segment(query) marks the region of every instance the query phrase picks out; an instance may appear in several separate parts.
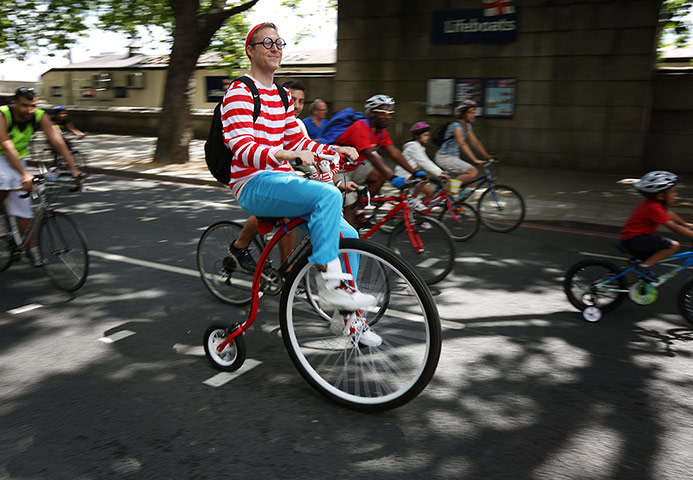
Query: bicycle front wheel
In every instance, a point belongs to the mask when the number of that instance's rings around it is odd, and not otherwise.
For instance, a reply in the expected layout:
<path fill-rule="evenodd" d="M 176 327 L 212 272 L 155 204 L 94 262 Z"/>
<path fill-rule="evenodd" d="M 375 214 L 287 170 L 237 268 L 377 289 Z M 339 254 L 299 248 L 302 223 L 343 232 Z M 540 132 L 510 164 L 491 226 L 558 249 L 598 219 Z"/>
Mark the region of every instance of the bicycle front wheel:
<path fill-rule="evenodd" d="M 220 221 L 207 228 L 200 238 L 197 248 L 197 264 L 201 279 L 206 288 L 217 298 L 226 303 L 238 306 L 248 304 L 251 300 L 254 271 L 244 270 L 230 255 L 229 248 L 232 242 L 239 237 L 244 225 L 233 221 Z M 256 235 L 248 247 L 253 258 L 257 261 L 263 249 L 262 245 Z"/>
<path fill-rule="evenodd" d="M 505 233 L 515 230 L 523 221 L 525 214 L 525 206 L 523 198 L 514 188 L 504 185 L 493 185 L 481 194 L 478 204 L 478 212 L 482 222 L 486 227 L 493 231 Z"/>
<path fill-rule="evenodd" d="M 414 214 L 411 225 L 412 232 L 408 231 L 404 220 L 396 225 L 388 240 L 388 247 L 412 265 L 423 278 L 426 284 L 432 285 L 441 281 L 453 269 L 456 254 L 454 241 L 450 232 L 440 221 L 429 216 Z M 410 237 L 410 232 L 416 240 L 422 244 L 420 249 L 415 248 Z"/>
<path fill-rule="evenodd" d="M 329 311 L 333 318 L 328 322 L 305 297 L 305 285 L 311 282 L 311 277 L 319 274 L 306 255 L 297 261 L 283 290 L 280 302 L 280 320 L 283 342 L 294 364 L 306 381 L 316 390 L 329 399 L 343 406 L 365 412 L 381 411 L 401 406 L 416 397 L 430 381 L 438 364 L 441 348 L 441 329 L 438 313 L 429 290 L 416 272 L 388 249 L 372 242 L 356 239 L 341 239 L 339 252 L 341 258 L 347 254 L 359 255 L 357 282 L 359 290 L 372 295 L 378 300 L 377 304 L 362 312 L 372 331 L 383 340 L 378 346 L 365 346 L 358 342 L 358 333 L 344 329 L 344 317 L 340 311 Z M 373 315 L 381 315 L 376 326 L 369 321 Z"/>
<path fill-rule="evenodd" d="M 626 281 L 624 276 L 613 278 L 621 272 L 621 268 L 609 261 L 597 258 L 592 258 L 579 261 L 568 269 L 564 282 L 564 290 L 570 303 L 579 310 L 583 311 L 588 307 L 597 307 L 603 312 L 611 311 L 623 301 L 623 293 L 626 289 Z"/>
<path fill-rule="evenodd" d="M 47 211 L 39 227 L 38 235 L 40 251 L 46 272 L 54 285 L 59 288 L 66 291 L 75 291 L 83 285 L 88 275 L 89 263 L 88 249 L 84 235 L 81 230 L 72 219 L 63 213 L 52 211 Z"/>
<path fill-rule="evenodd" d="M 452 213 L 449 208 L 444 208 L 438 219 L 450 230 L 453 239 L 457 242 L 462 242 L 470 239 L 475 236 L 479 229 L 480 225 L 479 216 L 477 212 L 472 206 L 465 202 L 455 202 L 452 206 Z"/>

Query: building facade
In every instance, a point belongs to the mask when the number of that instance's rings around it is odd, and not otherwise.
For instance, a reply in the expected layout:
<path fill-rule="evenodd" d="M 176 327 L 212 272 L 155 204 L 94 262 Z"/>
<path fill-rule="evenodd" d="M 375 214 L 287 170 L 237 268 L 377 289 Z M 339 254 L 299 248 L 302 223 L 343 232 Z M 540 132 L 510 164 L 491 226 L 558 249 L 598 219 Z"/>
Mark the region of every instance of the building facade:
<path fill-rule="evenodd" d="M 497 115 L 481 115 L 474 126 L 483 143 L 507 162 L 528 166 L 639 172 L 664 165 L 674 169 L 667 158 L 651 157 L 650 134 L 656 85 L 655 64 L 659 0 L 525 0 L 513 1 L 467 0 L 383 0 L 376 3 L 359 0 L 340 0 L 338 6 L 338 35 L 337 68 L 334 87 L 335 107 L 361 106 L 366 98 L 376 93 L 387 93 L 398 101 L 390 132 L 400 141 L 405 140 L 410 124 L 424 120 L 435 126 L 452 119 L 442 99 L 447 97 L 454 103 L 470 96 L 487 102 L 486 110 Z M 508 102 L 506 110 L 498 110 L 498 100 Z"/>

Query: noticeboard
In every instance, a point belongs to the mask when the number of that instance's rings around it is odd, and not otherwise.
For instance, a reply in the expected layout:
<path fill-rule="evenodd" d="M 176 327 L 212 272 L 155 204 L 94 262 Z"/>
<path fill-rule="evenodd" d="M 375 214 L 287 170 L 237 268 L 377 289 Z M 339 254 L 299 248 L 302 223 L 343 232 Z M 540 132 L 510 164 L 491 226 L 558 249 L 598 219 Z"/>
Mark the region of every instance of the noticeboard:
<path fill-rule="evenodd" d="M 426 115 L 441 115 L 448 116 L 454 114 L 454 107 L 458 105 L 465 100 L 474 100 L 477 104 L 477 116 L 484 116 L 494 118 L 513 118 L 515 111 L 515 104 L 517 79 L 513 78 L 433 78 L 427 80 Z"/>
<path fill-rule="evenodd" d="M 488 117 L 505 118 L 513 118 L 515 109 L 516 79 L 512 78 L 497 78 L 495 79 L 486 79 L 485 86 L 485 110 L 484 115 Z"/>

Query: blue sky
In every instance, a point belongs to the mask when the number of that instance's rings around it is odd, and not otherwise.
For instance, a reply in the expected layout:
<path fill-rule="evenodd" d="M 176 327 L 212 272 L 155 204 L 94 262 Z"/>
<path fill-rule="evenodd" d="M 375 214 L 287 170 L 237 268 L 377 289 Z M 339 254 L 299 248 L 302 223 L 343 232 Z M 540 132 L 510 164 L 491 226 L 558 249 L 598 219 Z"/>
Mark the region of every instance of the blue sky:
<path fill-rule="evenodd" d="M 254 24 L 264 21 L 271 21 L 277 24 L 281 35 L 288 43 L 287 52 L 294 50 L 328 49 L 336 47 L 336 10 L 331 11 L 329 18 L 322 15 L 309 16 L 297 22 L 292 10 L 281 6 L 281 0 L 260 0 L 247 16 L 249 23 Z M 0 80 L 39 81 L 40 75 L 51 68 L 61 66 L 70 63 L 66 56 L 50 57 L 38 54 L 31 57 L 22 62 L 12 59 L 6 59 L 0 66 Z M 89 37 L 81 40 L 72 50 L 72 62 L 85 61 L 93 57 L 109 53 L 126 53 L 129 41 L 122 35 L 94 30 Z M 144 54 L 164 54 L 169 52 L 167 46 L 159 43 L 156 38 L 143 38 L 141 42 Z M 308 13 L 315 12 L 321 0 L 303 0 L 299 12 Z M 294 43 L 299 30 L 307 26 L 313 35 L 303 39 L 299 44 Z"/>

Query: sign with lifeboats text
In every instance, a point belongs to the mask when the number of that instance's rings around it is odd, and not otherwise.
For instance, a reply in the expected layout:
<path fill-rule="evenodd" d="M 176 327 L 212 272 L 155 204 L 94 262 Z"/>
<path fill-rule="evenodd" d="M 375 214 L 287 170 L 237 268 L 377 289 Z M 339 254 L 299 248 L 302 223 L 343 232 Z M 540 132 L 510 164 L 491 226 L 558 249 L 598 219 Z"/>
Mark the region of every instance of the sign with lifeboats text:
<path fill-rule="evenodd" d="M 506 43 L 516 41 L 518 37 L 519 22 L 518 13 L 512 2 L 506 1 L 484 0 L 484 8 L 478 9 L 446 11 L 435 12 L 432 40 L 434 44 L 494 43 Z"/>

